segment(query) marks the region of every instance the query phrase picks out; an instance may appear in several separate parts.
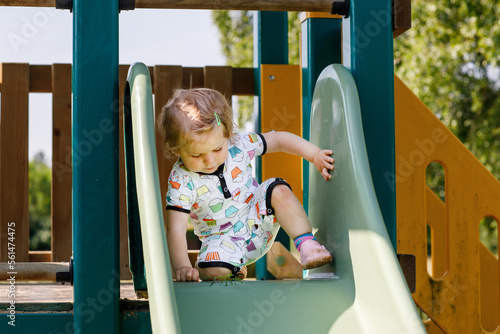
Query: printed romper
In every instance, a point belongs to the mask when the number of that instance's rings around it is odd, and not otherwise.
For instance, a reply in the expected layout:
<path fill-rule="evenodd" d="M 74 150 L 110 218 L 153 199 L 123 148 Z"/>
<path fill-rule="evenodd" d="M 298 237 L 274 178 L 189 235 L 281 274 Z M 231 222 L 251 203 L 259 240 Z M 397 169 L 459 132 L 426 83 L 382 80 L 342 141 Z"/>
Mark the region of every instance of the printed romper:
<path fill-rule="evenodd" d="M 202 243 L 197 262 L 199 267 L 227 267 L 235 275 L 243 265 L 248 265 L 264 255 L 269 249 L 279 229 L 271 203 L 271 196 L 273 188 L 280 183 L 289 186 L 282 178 L 274 178 L 267 180 L 260 185 L 252 175 L 251 160 L 256 156 L 266 154 L 266 143 L 264 138 L 260 133 L 235 134 L 234 142 L 228 144 L 228 159 L 214 173 L 208 174 L 192 172 L 188 170 L 180 159 L 175 164 L 170 175 L 167 196 L 166 194 L 167 209 L 189 213 L 195 234 L 199 237 Z"/>

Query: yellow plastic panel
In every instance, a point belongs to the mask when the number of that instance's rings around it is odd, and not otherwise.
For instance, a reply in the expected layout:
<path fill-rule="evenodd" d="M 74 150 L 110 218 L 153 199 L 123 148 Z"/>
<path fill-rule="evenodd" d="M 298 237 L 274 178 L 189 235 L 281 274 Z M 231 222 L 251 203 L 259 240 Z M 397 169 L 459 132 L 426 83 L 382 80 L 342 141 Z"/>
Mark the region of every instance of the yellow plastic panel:
<path fill-rule="evenodd" d="M 414 254 L 416 258 L 416 291 L 412 296 L 423 311 L 429 315 L 433 322 L 447 333 L 465 333 L 500 332 L 497 328 L 499 324 L 498 260 L 479 242 L 478 225 L 483 216 L 491 216 L 498 220 L 500 216 L 500 183 L 466 148 L 426 106 L 422 103 L 400 79 L 395 77 L 396 142 L 396 175 L 385 175 L 396 179 L 398 238 L 398 253 Z M 445 173 L 445 193 L 446 203 L 442 203 L 427 186 L 425 178 L 427 165 L 435 161 L 442 163 Z M 426 223 L 436 232 L 433 236 L 433 269 L 440 274 L 430 278 L 427 271 Z"/>
<path fill-rule="evenodd" d="M 261 65 L 261 133 L 272 131 L 287 131 L 302 137 L 301 89 L 300 68 L 298 65 Z M 296 197 L 302 202 L 302 158 L 283 153 L 275 153 L 262 156 L 262 181 L 274 177 L 280 177 L 286 180 L 290 185 Z"/>

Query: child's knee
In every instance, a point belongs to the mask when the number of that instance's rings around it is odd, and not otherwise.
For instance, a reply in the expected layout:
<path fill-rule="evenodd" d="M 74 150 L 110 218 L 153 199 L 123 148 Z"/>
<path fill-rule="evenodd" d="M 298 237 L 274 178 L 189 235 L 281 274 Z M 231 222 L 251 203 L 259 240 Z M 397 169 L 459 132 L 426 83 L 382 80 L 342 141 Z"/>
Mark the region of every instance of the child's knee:
<path fill-rule="evenodd" d="M 206 281 L 221 280 L 225 280 L 229 279 L 231 275 L 231 271 L 227 268 L 221 267 L 211 267 L 201 268 L 197 265 L 196 268 L 199 272 L 201 280 Z"/>
<path fill-rule="evenodd" d="M 278 202 L 287 201 L 295 196 L 292 191 L 287 185 L 283 184 L 279 184 L 274 187 L 274 188 L 272 192 L 272 202 Z"/>

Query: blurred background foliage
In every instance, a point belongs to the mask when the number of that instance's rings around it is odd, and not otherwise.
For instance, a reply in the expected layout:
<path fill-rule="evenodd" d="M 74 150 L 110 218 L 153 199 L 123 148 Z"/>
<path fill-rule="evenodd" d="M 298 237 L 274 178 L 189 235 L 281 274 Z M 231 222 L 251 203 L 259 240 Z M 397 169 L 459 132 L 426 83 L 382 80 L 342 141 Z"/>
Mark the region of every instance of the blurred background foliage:
<path fill-rule="evenodd" d="M 51 250 L 51 168 L 46 164 L 44 153 L 40 152 L 34 156 L 33 160 L 29 162 L 29 219 L 30 229 L 29 233 L 30 239 L 30 250 Z"/>

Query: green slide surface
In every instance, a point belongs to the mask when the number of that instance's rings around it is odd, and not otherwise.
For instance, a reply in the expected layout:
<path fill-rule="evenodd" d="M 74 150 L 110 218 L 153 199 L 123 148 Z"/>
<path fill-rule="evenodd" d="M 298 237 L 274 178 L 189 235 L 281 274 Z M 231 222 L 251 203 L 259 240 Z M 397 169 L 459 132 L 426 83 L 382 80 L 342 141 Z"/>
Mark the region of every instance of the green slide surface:
<path fill-rule="evenodd" d="M 311 141 L 322 148 L 330 148 L 334 151 L 335 167 L 331 180 L 326 183 L 314 168 L 310 169 L 310 189 L 309 214 L 316 236 L 335 256 L 335 276 L 342 281 L 350 300 L 343 313 L 337 318 L 330 331 L 334 333 L 426 333 L 418 314 L 390 241 L 378 204 L 372 182 L 365 144 L 357 89 L 351 73 L 341 65 L 335 64 L 325 68 L 318 79 L 314 92 L 311 110 Z M 331 275 L 333 267 L 325 266 L 308 272 L 306 277 L 312 278 Z"/>
<path fill-rule="evenodd" d="M 128 207 L 132 205 L 140 217 L 140 232 L 142 236 L 144 265 L 149 296 L 150 316 L 153 333 L 180 333 L 176 303 L 171 276 L 171 271 L 163 219 L 155 139 L 154 115 L 150 74 L 147 66 L 142 63 L 135 63 L 130 66 L 127 79 L 124 102 L 124 122 L 125 144 L 127 159 L 127 174 L 128 192 L 130 192 L 130 183 L 135 184 L 136 188 L 136 198 L 128 197 Z M 132 222 L 131 212 L 129 209 L 129 226 Z"/>
<path fill-rule="evenodd" d="M 173 284 L 174 295 L 170 294 L 172 283 L 166 272 L 170 269 L 161 215 L 162 205 L 160 200 L 157 172 L 153 166 L 140 172 L 138 166 L 157 163 L 153 139 L 149 139 L 147 146 L 134 145 L 136 173 L 151 173 L 153 178 L 136 177 L 139 202 L 149 202 L 147 211 L 156 213 L 146 219 L 140 211 L 145 263 L 153 332 L 158 333 L 206 333 L 211 334 L 320 333 L 379 333 L 384 334 L 425 333 L 385 229 L 373 188 L 365 148 L 356 86 L 350 73 L 340 65 L 326 67 L 319 78 L 314 94 L 311 124 L 311 140 L 323 148 L 332 148 L 336 162 L 332 180 L 325 182 L 314 169 L 310 178 L 310 215 L 316 235 L 335 256 L 335 264 L 306 272 L 306 279 L 277 281 L 245 281 L 241 283 L 201 282 L 197 283 L 177 282 Z M 144 113 L 151 120 L 134 122 L 133 134 L 154 137 L 152 105 L 142 103 L 136 106 L 149 109 Z M 155 330 L 164 316 L 174 323 L 168 332 Z M 147 197 L 138 188 L 153 189 Z M 149 160 L 146 164 L 136 161 L 141 159 Z M 177 314 L 180 328 L 176 328 Z M 152 97 L 148 96 L 142 100 L 147 101 Z M 146 66 L 141 66 L 144 75 Z M 146 157 L 154 154 L 154 159 Z"/>

